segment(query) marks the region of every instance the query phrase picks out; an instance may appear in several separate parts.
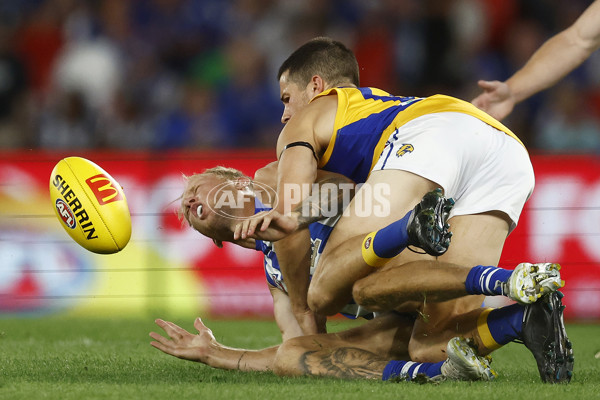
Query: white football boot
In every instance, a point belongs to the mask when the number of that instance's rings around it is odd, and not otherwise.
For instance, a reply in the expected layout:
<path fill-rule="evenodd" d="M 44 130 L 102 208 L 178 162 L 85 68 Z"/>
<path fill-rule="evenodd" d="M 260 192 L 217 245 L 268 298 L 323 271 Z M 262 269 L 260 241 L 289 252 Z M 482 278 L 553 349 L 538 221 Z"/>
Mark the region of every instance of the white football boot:
<path fill-rule="evenodd" d="M 521 304 L 530 304 L 535 302 L 542 296 L 556 291 L 564 285 L 564 281 L 561 280 L 559 271 L 561 267 L 559 264 L 551 263 L 540 263 L 536 264 L 526 263 L 520 263 L 514 270 L 507 283 L 500 283 L 503 294 L 513 300 Z"/>
<path fill-rule="evenodd" d="M 490 367 L 491 357 L 481 357 L 476 354 L 476 350 L 470 346 L 466 338 L 456 337 L 449 341 L 446 350 L 448 359 L 444 363 L 441 368 L 443 378 L 450 380 L 473 381 L 479 380 L 490 381 L 497 377 L 497 373 Z"/>

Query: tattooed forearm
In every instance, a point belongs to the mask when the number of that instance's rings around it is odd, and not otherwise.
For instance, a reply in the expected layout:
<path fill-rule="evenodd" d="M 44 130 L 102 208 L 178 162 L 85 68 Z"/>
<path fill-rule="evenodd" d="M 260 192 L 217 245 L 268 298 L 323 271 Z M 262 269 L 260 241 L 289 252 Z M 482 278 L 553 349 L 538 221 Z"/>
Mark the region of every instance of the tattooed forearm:
<path fill-rule="evenodd" d="M 349 182 L 344 178 L 329 178 L 313 185 L 311 195 L 301 202 L 293 211 L 299 214 L 298 222 L 300 228 L 304 228 L 312 223 L 323 219 L 337 216 L 342 214 L 344 210 L 354 195 L 354 184 Z"/>
<path fill-rule="evenodd" d="M 310 375 L 328 376 L 346 379 L 381 379 L 383 370 L 388 361 L 371 352 L 357 348 L 349 347 L 344 347 L 331 350 L 308 351 L 300 358 L 300 364 L 305 374 Z"/>

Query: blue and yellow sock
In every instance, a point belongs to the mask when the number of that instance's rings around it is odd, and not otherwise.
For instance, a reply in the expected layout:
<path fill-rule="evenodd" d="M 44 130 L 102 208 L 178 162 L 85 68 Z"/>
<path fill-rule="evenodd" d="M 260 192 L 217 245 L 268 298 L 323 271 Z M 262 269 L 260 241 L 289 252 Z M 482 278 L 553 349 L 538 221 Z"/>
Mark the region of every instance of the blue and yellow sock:
<path fill-rule="evenodd" d="M 415 378 L 419 374 L 423 374 L 431 378 L 441 375 L 441 367 L 444 361 L 436 363 L 418 363 L 410 361 L 406 361 L 392 360 L 385 366 L 381 380 L 386 381 L 390 379 L 397 378 L 409 381 Z"/>
<path fill-rule="evenodd" d="M 377 231 L 372 232 L 365 237 L 362 246 L 362 253 L 364 261 L 369 265 L 375 267 L 380 267 L 404 250 L 407 246 L 409 241 L 407 229 L 408 220 L 413 211 L 410 211 L 401 219 Z"/>
<path fill-rule="evenodd" d="M 491 266 L 484 266 L 478 265 L 470 270 L 466 279 L 465 288 L 468 294 L 499 295 L 503 295 L 501 286 L 497 283 L 502 282 L 507 282 L 513 271 Z"/>
<path fill-rule="evenodd" d="M 511 305 L 495 309 L 490 308 L 485 310 L 479 315 L 477 323 L 477 329 L 483 345 L 490 350 L 495 350 L 508 343 L 521 337 L 522 329 L 522 324 L 524 312 L 524 306 L 517 304 Z"/>

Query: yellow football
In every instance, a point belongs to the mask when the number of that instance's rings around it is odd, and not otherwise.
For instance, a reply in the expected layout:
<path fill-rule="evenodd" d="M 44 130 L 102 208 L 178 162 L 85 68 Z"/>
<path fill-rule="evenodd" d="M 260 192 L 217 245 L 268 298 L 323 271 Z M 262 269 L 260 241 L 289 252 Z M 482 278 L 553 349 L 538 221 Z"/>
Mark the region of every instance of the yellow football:
<path fill-rule="evenodd" d="M 66 231 L 76 242 L 89 251 L 102 254 L 110 254 L 118 252 L 126 246 L 131 236 L 131 219 L 126 197 L 121 187 L 113 177 L 95 163 L 84 158 L 78 157 L 67 157 L 58 162 L 51 174 L 49 188 L 54 210 L 61 224 Z"/>

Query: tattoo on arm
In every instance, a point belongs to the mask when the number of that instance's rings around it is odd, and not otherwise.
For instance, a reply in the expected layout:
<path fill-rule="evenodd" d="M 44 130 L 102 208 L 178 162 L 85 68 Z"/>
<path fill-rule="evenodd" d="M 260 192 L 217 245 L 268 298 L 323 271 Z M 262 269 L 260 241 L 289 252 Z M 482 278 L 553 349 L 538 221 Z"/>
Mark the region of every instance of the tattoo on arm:
<path fill-rule="evenodd" d="M 310 375 L 327 376 L 345 379 L 355 379 L 359 378 L 366 379 L 381 379 L 383 371 L 388 362 L 374 353 L 362 349 L 350 347 L 344 347 L 328 350 L 308 351 L 301 356 L 300 363 L 302 369 L 305 374 Z"/>
<path fill-rule="evenodd" d="M 299 228 L 305 228 L 312 223 L 327 218 L 338 216 L 343 213 L 345 206 L 348 205 L 354 194 L 354 184 L 344 179 L 336 178 L 328 178 L 314 185 L 311 195 L 298 204 L 293 211 L 299 214 L 298 220 Z"/>

